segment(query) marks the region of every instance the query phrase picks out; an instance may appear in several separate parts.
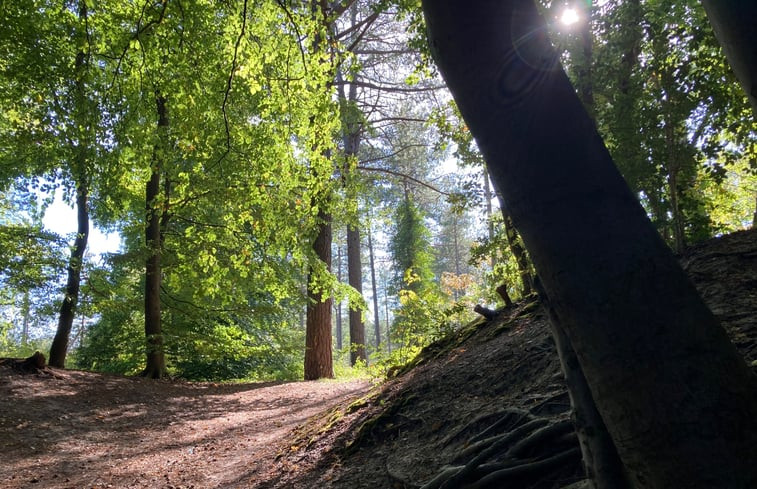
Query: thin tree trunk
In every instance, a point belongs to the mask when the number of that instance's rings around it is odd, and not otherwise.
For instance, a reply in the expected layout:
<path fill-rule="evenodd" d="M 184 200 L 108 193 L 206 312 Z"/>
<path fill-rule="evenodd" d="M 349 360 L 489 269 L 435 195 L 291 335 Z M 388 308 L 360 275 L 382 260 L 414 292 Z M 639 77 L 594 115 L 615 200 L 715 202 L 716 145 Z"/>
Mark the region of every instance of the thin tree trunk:
<path fill-rule="evenodd" d="M 530 264 L 525 251 L 521 245 L 517 232 L 510 216 L 503 210 L 503 220 L 505 232 L 509 247 L 516 261 L 521 279 L 522 287 L 522 296 L 529 296 L 533 291 L 533 278 L 530 269 Z"/>
<path fill-rule="evenodd" d="M 31 311 L 30 296 L 29 292 L 25 291 L 22 305 L 23 309 L 23 319 L 22 326 L 21 345 L 26 346 L 28 342 Z"/>
<path fill-rule="evenodd" d="M 495 238 L 495 231 L 493 219 L 493 214 L 492 199 L 493 197 L 487 168 L 484 166 L 482 172 L 484 183 L 485 215 L 488 231 L 488 239 L 490 243 L 493 243 Z M 492 270 L 496 267 L 498 260 L 496 249 L 492 249 L 490 260 L 490 265 Z"/>
<path fill-rule="evenodd" d="M 668 174 L 667 177 L 670 202 L 674 243 L 674 251 L 679 254 L 682 253 L 685 247 L 685 239 L 683 217 L 680 207 L 678 184 L 678 178 L 680 166 L 678 162 L 678 157 L 675 149 L 674 130 L 669 116 L 666 115 L 665 128 L 665 141 L 667 149 L 667 162 L 666 166 Z"/>
<path fill-rule="evenodd" d="M 163 349 L 163 336 L 162 332 L 160 294 L 161 284 L 161 250 L 163 239 L 161 233 L 161 220 L 163 216 L 160 208 L 161 204 L 161 176 L 164 167 L 167 145 L 165 139 L 169 124 L 167 106 L 167 100 L 161 95 L 156 95 L 156 100 L 158 119 L 157 129 L 159 134 L 159 142 L 154 151 L 150 178 L 146 185 L 146 225 L 145 236 L 148 255 L 145 266 L 145 304 L 146 366 L 141 375 L 151 378 L 162 378 L 166 372 L 165 356 Z"/>
<path fill-rule="evenodd" d="M 343 334 L 342 327 L 342 306 L 341 301 L 335 301 L 336 319 L 336 346 L 337 350 L 341 350 L 343 346 L 342 341 Z M 341 246 L 337 246 L 337 281 L 341 283 L 342 281 L 342 250 Z"/>
<path fill-rule="evenodd" d="M 384 301 L 385 324 L 386 326 L 386 342 L 387 352 L 392 352 L 391 337 L 391 325 L 389 311 L 389 297 L 387 284 L 386 277 L 385 273 L 383 279 Z"/>
<path fill-rule="evenodd" d="M 58 325 L 49 353 L 49 365 L 53 367 L 64 368 L 70 335 L 78 303 L 82 269 L 89 236 L 89 179 L 88 175 L 89 155 L 94 140 L 89 133 L 92 122 L 84 120 L 93 115 L 84 105 L 88 104 L 86 93 L 85 78 L 87 67 L 87 54 L 81 50 L 75 57 L 74 71 L 76 78 L 74 91 L 76 115 L 74 121 L 78 126 L 76 143 L 72 145 L 75 153 L 74 172 L 76 191 L 77 225 L 77 233 L 67 267 L 67 280 L 59 313 Z M 86 2 L 81 0 L 79 4 L 79 19 L 85 24 L 88 13 Z"/>
<path fill-rule="evenodd" d="M 757 445 L 757 380 L 699 296 L 672 253 L 652 227 L 644 211 L 621 177 L 562 69 L 546 35 L 546 26 L 531 0 L 423 0 L 432 51 L 456 101 L 489 166 L 495 185 L 505 196 L 507 208 L 526 245 L 554 311 L 555 324 L 565 331 L 633 487 L 653 489 L 672 488 L 757 487 L 757 464 L 748 455 Z"/>
<path fill-rule="evenodd" d="M 377 350 L 379 349 L 381 342 L 381 336 L 379 314 L 379 310 L 377 288 L 377 284 L 375 270 L 375 262 L 370 221 L 367 230 L 370 267 L 372 290 L 373 308 L 374 318 L 375 345 Z"/>
<path fill-rule="evenodd" d="M 349 285 L 362 295 L 362 270 L 361 257 L 360 234 L 359 230 L 355 227 L 348 225 L 347 232 L 347 246 L 348 268 Z M 349 311 L 350 333 L 350 355 L 351 365 L 355 365 L 358 360 L 367 361 L 365 346 L 365 329 L 362 317 L 362 311 L 351 306 Z"/>
<path fill-rule="evenodd" d="M 304 380 L 314 380 L 334 377 L 332 353 L 331 318 L 333 300 L 330 293 L 315 292 L 316 288 L 311 286 L 313 278 L 312 267 L 308 280 L 308 300 L 306 326 L 306 346 L 304 364 Z M 331 216 L 320 210 L 319 214 L 320 228 L 313 245 L 313 249 L 317 257 L 325 264 L 327 271 L 331 269 L 331 259 L 332 231 Z"/>
<path fill-rule="evenodd" d="M 80 177 L 83 181 L 81 186 L 77 190 L 77 234 L 67 268 L 67 280 L 64 296 L 60 310 L 57 330 L 50 351 L 48 364 L 53 367 L 64 368 L 68 347 L 69 339 L 78 303 L 81 278 L 81 272 L 88 240 L 89 230 L 88 194 L 86 182 L 86 177 Z"/>

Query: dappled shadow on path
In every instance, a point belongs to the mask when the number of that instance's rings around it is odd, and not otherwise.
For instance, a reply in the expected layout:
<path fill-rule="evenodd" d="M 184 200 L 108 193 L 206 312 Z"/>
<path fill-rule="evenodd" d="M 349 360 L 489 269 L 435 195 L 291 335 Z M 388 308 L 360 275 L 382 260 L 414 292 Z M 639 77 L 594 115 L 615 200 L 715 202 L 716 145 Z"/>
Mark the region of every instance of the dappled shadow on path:
<path fill-rule="evenodd" d="M 0 470 L 0 488 L 41 487 L 166 487 L 192 483 L 196 487 L 215 487 L 244 473 L 253 472 L 285 434 L 312 415 L 344 400 L 364 393 L 370 387 L 364 382 L 339 383 L 335 382 L 261 383 L 251 384 L 176 383 L 71 371 L 56 371 L 57 377 L 20 376 L 4 370 L 0 374 L 0 452 L 4 462 Z"/>

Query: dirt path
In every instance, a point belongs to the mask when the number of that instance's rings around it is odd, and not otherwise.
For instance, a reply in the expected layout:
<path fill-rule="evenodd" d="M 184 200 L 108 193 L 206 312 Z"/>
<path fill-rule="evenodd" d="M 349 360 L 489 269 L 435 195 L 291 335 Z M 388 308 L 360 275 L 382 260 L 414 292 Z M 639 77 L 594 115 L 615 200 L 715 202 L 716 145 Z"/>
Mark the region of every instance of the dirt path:
<path fill-rule="evenodd" d="M 41 488 L 49 489 L 154 488 L 188 489 L 254 487 L 255 474 L 269 470 L 288 432 L 312 416 L 348 399 L 363 395 L 371 386 L 363 381 L 248 384 L 185 384 L 116 377 L 83 372 L 55 370 L 56 376 L 16 374 L 5 368 L 0 370 L 0 489 Z"/>

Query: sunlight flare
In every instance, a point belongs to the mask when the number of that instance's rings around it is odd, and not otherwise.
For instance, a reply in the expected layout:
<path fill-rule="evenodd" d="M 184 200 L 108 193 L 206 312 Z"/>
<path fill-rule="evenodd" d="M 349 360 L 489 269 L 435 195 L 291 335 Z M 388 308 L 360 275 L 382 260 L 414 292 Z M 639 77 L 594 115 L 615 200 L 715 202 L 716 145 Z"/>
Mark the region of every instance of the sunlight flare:
<path fill-rule="evenodd" d="M 573 8 L 566 8 L 562 13 L 561 18 L 560 16 L 560 21 L 563 25 L 568 26 L 572 25 L 578 22 L 580 18 L 578 12 Z"/>

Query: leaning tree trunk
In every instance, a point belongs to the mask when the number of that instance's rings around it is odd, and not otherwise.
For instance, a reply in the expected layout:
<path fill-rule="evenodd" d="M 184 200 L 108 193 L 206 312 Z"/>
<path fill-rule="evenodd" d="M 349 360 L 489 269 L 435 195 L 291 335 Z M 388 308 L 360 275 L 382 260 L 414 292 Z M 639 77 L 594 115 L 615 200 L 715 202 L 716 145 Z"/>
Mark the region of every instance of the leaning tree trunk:
<path fill-rule="evenodd" d="M 753 0 L 701 0 L 716 36 L 724 51 L 730 65 L 746 93 L 756 118 L 757 116 L 757 28 L 755 28 L 757 21 L 757 3 Z"/>
<path fill-rule="evenodd" d="M 146 346 L 146 366 L 141 375 L 151 378 L 162 378 L 166 372 L 161 319 L 160 293 L 161 285 L 161 250 L 162 246 L 161 227 L 161 192 L 160 182 L 163 169 L 166 149 L 165 139 L 169 124 L 166 98 L 157 94 L 156 99 L 158 119 L 159 142 L 154 151 L 150 178 L 146 185 L 146 227 L 145 234 L 148 256 L 145 265 L 145 292 L 144 303 Z"/>
<path fill-rule="evenodd" d="M 48 364 L 52 367 L 64 368 L 69 340 L 79 296 L 82 269 L 89 233 L 88 187 L 86 176 L 82 175 L 77 186 L 77 196 L 76 200 L 77 212 L 77 233 L 67 268 L 67 281 L 63 300 L 60 309 L 57 330 L 50 349 L 49 360 Z"/>
<path fill-rule="evenodd" d="M 546 35 L 546 27 L 532 0 L 423 0 L 423 8 L 427 20 L 432 51 L 460 109 L 489 166 L 491 174 L 526 245 L 550 301 L 557 327 L 563 327 L 588 383 L 597 409 L 606 425 L 634 488 L 666 488 L 757 487 L 757 465 L 749 455 L 757 444 L 757 377 L 751 372 L 647 218 L 615 166 L 562 69 Z"/>
<path fill-rule="evenodd" d="M 94 141 L 91 131 L 94 124 L 88 120 L 93 114 L 88 108 L 89 102 L 86 95 L 85 77 L 87 68 L 87 54 L 81 50 L 75 57 L 74 67 L 76 79 L 74 87 L 75 108 L 78 133 L 76 140 L 76 146 L 72 144 L 75 155 L 75 175 L 77 219 L 77 233 L 67 267 L 67 280 L 59 314 L 57 329 L 50 350 L 49 365 L 53 367 L 64 368 L 70 335 L 79 298 L 81 275 L 89 233 L 89 181 L 88 170 L 91 148 Z M 88 13 L 86 2 L 81 0 L 79 6 L 79 18 L 85 24 Z"/>
<path fill-rule="evenodd" d="M 316 380 L 322 378 L 333 378 L 332 342 L 331 329 L 331 316 L 333 300 L 328 292 L 316 291 L 320 288 L 315 284 L 311 266 L 311 271 L 308 281 L 308 298 L 306 328 L 306 345 L 304 365 L 304 380 Z M 317 257 L 324 262 L 327 270 L 331 269 L 331 255 L 332 231 L 331 216 L 320 210 L 319 215 L 320 225 L 318 234 L 313 245 L 313 249 Z"/>
<path fill-rule="evenodd" d="M 575 352 L 549 303 L 549 300 L 544 291 L 540 291 L 541 300 L 548 312 L 553 336 L 568 390 L 572 408 L 572 419 L 579 442 L 586 474 L 594 489 L 628 489 L 630 485 L 616 448 L 596 407 L 587 380 L 584 375 Z"/>

